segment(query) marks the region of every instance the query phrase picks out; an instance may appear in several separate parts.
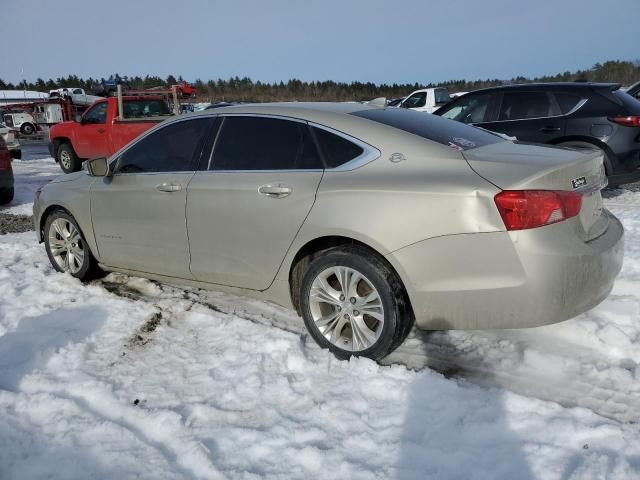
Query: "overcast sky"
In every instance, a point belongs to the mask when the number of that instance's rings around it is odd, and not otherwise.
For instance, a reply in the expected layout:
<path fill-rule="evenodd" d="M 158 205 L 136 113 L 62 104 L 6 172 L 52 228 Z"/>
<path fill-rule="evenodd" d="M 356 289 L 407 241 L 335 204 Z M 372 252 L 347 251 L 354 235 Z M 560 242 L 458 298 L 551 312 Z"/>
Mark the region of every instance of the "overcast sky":
<path fill-rule="evenodd" d="M 109 0 L 102 2 L 74 0 L 0 0 L 2 43 L 0 50 L 0 77 L 6 81 L 32 80 L 70 74 L 98 78 L 117 72 L 123 75 L 182 75 L 188 80 L 250 76 L 254 80 L 277 81 L 286 79 L 426 83 L 451 79 L 508 78 L 519 75 L 532 76 L 589 68 L 595 63 L 611 59 L 640 60 L 640 0 L 394 0 L 318 0 L 235 0 Z"/>

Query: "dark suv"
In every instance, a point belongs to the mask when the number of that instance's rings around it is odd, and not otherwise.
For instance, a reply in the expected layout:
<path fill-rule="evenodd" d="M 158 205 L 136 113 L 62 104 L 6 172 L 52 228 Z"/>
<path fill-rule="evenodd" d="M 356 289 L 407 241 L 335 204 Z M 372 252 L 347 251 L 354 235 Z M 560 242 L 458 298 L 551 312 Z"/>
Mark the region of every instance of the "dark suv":
<path fill-rule="evenodd" d="M 604 152 L 605 169 L 611 186 L 640 181 L 640 102 L 619 89 L 619 84 L 573 83 L 547 83 L 543 84 L 520 84 L 483 89 L 462 96 L 439 109 L 434 114 L 515 137 L 520 141 L 584 148 L 597 148 Z"/>

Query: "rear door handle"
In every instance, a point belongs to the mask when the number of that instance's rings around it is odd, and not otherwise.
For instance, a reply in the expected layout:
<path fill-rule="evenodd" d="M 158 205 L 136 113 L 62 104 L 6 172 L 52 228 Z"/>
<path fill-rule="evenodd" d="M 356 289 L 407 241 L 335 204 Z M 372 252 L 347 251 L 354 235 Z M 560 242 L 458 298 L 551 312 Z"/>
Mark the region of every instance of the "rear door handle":
<path fill-rule="evenodd" d="M 546 126 L 547 127 L 540 128 L 539 131 L 543 133 L 553 133 L 558 132 L 562 129 L 560 127 Z"/>
<path fill-rule="evenodd" d="M 292 190 L 291 188 L 279 185 L 264 185 L 258 188 L 259 193 L 265 196 L 272 198 L 282 198 L 287 196 L 291 194 Z"/>
<path fill-rule="evenodd" d="M 156 186 L 156 188 L 158 191 L 170 193 L 180 191 L 183 187 L 180 185 L 163 183 Z"/>
<path fill-rule="evenodd" d="M 98 131 L 98 133 L 104 133 L 106 130 L 102 128 L 100 128 L 96 131 Z"/>

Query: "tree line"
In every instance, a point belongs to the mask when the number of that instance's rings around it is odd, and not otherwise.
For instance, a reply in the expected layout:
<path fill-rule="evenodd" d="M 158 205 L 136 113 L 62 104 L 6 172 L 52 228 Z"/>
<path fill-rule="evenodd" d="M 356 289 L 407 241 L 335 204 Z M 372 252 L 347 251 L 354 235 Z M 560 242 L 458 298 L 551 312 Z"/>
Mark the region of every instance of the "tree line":
<path fill-rule="evenodd" d="M 437 83 L 376 84 L 371 82 L 302 81 L 297 79 L 272 83 L 237 77 L 205 81 L 198 79 L 190 83 L 197 88 L 199 101 L 231 101 L 254 102 L 290 101 L 346 101 L 350 100 L 361 101 L 380 97 L 395 98 L 404 96 L 413 91 L 421 88 L 446 87 L 450 92 L 467 91 L 510 83 L 573 81 L 613 82 L 629 85 L 640 80 L 640 61 L 631 62 L 614 60 L 596 64 L 590 69 L 532 78 L 520 76 L 511 79 L 453 80 Z M 40 77 L 33 82 L 23 81 L 17 84 L 7 83 L 0 79 L 0 89 L 23 89 L 47 92 L 53 89 L 67 87 L 80 87 L 91 92 L 102 80 L 94 77 L 82 78 L 76 75 L 45 80 Z M 155 87 L 168 87 L 183 80 L 182 76 L 170 75 L 164 79 L 159 76 L 124 76 L 120 78 L 133 89 L 145 89 Z"/>

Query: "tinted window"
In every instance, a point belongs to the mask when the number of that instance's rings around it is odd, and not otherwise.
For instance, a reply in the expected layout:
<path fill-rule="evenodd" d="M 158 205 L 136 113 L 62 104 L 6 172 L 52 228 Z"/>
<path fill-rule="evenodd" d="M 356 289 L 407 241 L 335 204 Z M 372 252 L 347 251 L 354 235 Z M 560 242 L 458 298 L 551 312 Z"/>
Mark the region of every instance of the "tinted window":
<path fill-rule="evenodd" d="M 123 106 L 123 118 L 140 118 L 152 116 L 169 115 L 170 113 L 167 104 L 163 100 L 157 99 L 150 100 L 136 100 L 124 101 Z"/>
<path fill-rule="evenodd" d="M 227 116 L 224 120 L 217 140 L 213 157 L 213 170 L 276 170 L 299 169 L 323 169 L 316 147 L 310 134 L 308 125 L 304 123 L 280 119 L 260 117 L 239 117 Z"/>
<path fill-rule="evenodd" d="M 129 149 L 122 155 L 117 163 L 116 171 L 120 173 L 163 172 L 188 171 L 195 170 L 195 166 L 198 162 L 201 151 L 205 132 L 210 129 L 211 119 L 195 119 L 171 124 L 149 135 Z"/>
<path fill-rule="evenodd" d="M 351 114 L 381 123 L 419 136 L 429 140 L 461 150 L 465 150 L 505 141 L 498 136 L 481 129 L 469 126 L 462 123 L 448 120 L 435 115 L 427 115 L 423 113 L 392 108 L 362 110 Z"/>
<path fill-rule="evenodd" d="M 89 111 L 84 115 L 84 122 L 92 124 L 102 124 L 106 123 L 107 102 L 101 102 L 91 107 Z"/>
<path fill-rule="evenodd" d="M 546 117 L 558 114 L 558 112 L 553 111 L 549 96 L 545 91 L 506 91 L 503 95 L 502 104 L 500 108 L 499 120 L 515 120 L 522 119 Z"/>
<path fill-rule="evenodd" d="M 363 154 L 364 150 L 359 146 L 348 140 L 340 136 L 327 131 L 323 129 L 312 127 L 324 157 L 327 168 L 335 168 L 348 162 Z"/>
<path fill-rule="evenodd" d="M 560 109 L 560 114 L 565 114 L 569 112 L 576 107 L 578 103 L 582 100 L 582 96 L 574 93 L 562 92 L 555 92 L 554 94 L 557 102 Z"/>
<path fill-rule="evenodd" d="M 437 114 L 443 117 L 465 123 L 479 123 L 492 120 L 488 116 L 489 106 L 492 94 L 482 94 L 480 95 L 466 95 L 448 106 L 444 107 L 443 111 L 438 111 Z"/>
<path fill-rule="evenodd" d="M 434 94 L 435 92 L 435 100 L 436 104 L 441 104 L 448 103 L 451 99 L 450 95 L 447 89 L 435 89 Z"/>
<path fill-rule="evenodd" d="M 412 95 L 405 100 L 401 105 L 405 108 L 415 108 L 424 107 L 426 104 L 426 92 L 421 92 Z"/>

